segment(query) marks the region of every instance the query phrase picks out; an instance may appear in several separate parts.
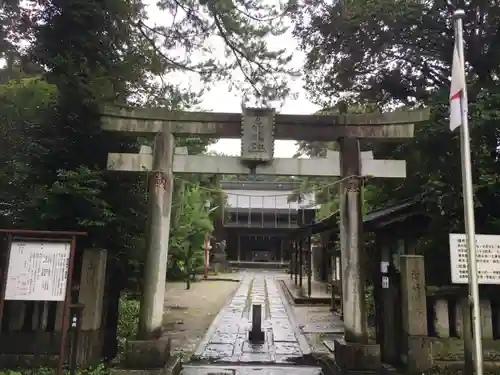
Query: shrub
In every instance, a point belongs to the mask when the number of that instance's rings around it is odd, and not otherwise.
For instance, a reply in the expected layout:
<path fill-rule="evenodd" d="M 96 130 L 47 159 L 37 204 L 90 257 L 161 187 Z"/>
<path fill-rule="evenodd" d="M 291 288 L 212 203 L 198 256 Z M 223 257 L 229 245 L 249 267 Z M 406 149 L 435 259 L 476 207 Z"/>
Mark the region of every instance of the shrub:
<path fill-rule="evenodd" d="M 120 298 L 119 307 L 119 315 L 117 331 L 118 345 L 118 349 L 119 353 L 123 353 L 125 348 L 125 343 L 127 339 L 130 339 L 135 337 L 137 333 L 137 329 L 139 317 L 139 312 L 140 304 L 137 298 L 125 294 Z"/>

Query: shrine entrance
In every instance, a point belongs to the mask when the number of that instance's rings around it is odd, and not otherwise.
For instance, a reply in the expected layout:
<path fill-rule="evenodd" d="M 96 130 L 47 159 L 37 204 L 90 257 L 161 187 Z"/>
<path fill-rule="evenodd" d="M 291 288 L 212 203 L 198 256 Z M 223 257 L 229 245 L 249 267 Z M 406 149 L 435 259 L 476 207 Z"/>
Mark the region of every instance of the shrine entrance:
<path fill-rule="evenodd" d="M 367 176 L 378 178 L 404 178 L 406 174 L 406 165 L 404 160 L 376 160 L 371 152 L 361 152 L 360 139 L 387 141 L 400 141 L 413 137 L 414 124 L 428 119 L 428 110 L 387 113 L 376 113 L 361 115 L 296 115 L 276 114 L 274 110 L 265 108 L 245 108 L 242 114 L 234 113 L 193 112 L 171 111 L 161 108 L 148 109 L 128 108 L 106 108 L 102 113 L 102 129 L 109 131 L 127 133 L 139 136 L 155 135 L 154 151 L 137 154 L 109 153 L 108 166 L 112 170 L 153 173 L 154 177 L 149 179 L 149 227 L 147 236 L 148 244 L 145 266 L 144 292 L 139 321 L 139 337 L 147 348 L 147 340 L 153 340 L 161 330 L 165 289 L 165 277 L 167 268 L 170 213 L 174 173 L 204 173 L 211 174 L 331 177 L 340 177 L 340 227 L 343 300 L 346 345 L 338 350 L 353 351 L 352 356 L 367 349 L 367 336 L 362 249 L 361 180 Z M 220 138 L 242 138 L 241 157 L 198 155 L 187 155 L 186 149 L 174 149 L 174 139 L 175 135 L 190 135 Z M 329 152 L 325 158 L 297 159 L 274 158 L 274 139 L 304 141 L 339 141 L 341 152 Z M 252 221 L 252 212 L 247 217 Z"/>
<path fill-rule="evenodd" d="M 277 261 L 278 254 L 276 243 L 278 242 L 276 238 L 271 236 L 256 235 L 254 236 L 247 236 L 248 249 L 250 254 L 251 261 L 265 261 L 263 262 Z"/>
<path fill-rule="evenodd" d="M 228 244 L 228 258 L 232 266 L 241 267 L 247 266 L 249 262 L 261 262 L 274 263 L 277 268 L 282 268 L 286 257 L 290 258 L 289 251 L 290 247 L 288 238 L 290 233 L 298 228 L 300 221 L 304 222 L 303 217 L 306 210 L 309 218 L 313 219 L 315 210 L 314 193 L 306 194 L 300 202 L 289 202 L 288 198 L 295 190 L 300 188 L 300 182 L 293 179 L 276 181 L 260 181 L 250 178 L 245 180 L 235 181 L 221 181 L 221 191 L 226 198 L 226 209 L 220 227 L 216 229 L 216 237 L 225 239 Z"/>

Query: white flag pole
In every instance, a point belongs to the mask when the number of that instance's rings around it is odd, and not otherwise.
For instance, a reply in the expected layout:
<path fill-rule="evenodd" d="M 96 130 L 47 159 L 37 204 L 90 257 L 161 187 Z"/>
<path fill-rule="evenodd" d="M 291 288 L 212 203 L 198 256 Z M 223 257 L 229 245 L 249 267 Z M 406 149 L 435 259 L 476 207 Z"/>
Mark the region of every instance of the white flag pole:
<path fill-rule="evenodd" d="M 460 128 L 461 134 L 461 154 L 462 176 L 466 239 L 468 255 L 469 305 L 472 305 L 472 330 L 474 342 L 474 366 L 476 375 L 483 375 L 483 367 L 482 338 L 480 320 L 479 293 L 478 283 L 476 253 L 475 224 L 471 162 L 470 139 L 468 121 L 468 107 L 465 81 L 461 97 L 461 117 L 462 123 Z M 460 69 L 465 70 L 464 63 L 463 18 L 466 13 L 462 10 L 457 10 L 454 14 L 456 45 L 460 59 Z"/>

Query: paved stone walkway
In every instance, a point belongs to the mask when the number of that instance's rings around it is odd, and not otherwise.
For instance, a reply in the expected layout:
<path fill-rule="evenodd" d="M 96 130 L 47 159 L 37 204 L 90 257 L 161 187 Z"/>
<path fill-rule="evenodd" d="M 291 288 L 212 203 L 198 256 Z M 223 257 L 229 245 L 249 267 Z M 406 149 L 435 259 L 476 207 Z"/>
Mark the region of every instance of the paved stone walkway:
<path fill-rule="evenodd" d="M 271 364 L 289 363 L 311 352 L 304 336 L 300 333 L 291 313 L 291 309 L 286 301 L 281 289 L 279 290 L 275 276 L 269 273 L 259 273 L 257 274 L 245 274 L 234 296 L 218 315 L 195 354 L 198 359 L 218 363 L 248 364 L 252 363 Z M 261 304 L 263 312 L 262 327 L 265 333 L 265 342 L 261 345 L 252 345 L 248 340 L 248 332 L 251 327 L 251 308 L 252 304 Z"/>
<path fill-rule="evenodd" d="M 182 375 L 321 375 L 321 368 L 317 367 L 282 366 L 257 367 L 251 366 L 216 366 L 194 366 L 186 365 L 182 371 Z"/>

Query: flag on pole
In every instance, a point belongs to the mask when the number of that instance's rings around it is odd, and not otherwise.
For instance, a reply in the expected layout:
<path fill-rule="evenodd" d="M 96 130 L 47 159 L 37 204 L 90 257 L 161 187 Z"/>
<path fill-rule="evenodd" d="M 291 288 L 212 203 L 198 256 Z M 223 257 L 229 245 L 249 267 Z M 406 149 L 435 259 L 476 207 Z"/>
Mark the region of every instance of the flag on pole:
<path fill-rule="evenodd" d="M 468 122 L 468 109 L 464 62 L 463 20 L 465 16 L 464 10 L 456 10 L 453 16 L 454 20 L 455 42 L 453 56 L 450 101 L 450 129 L 453 130 L 460 126 L 460 141 L 462 177 L 466 240 L 467 246 L 467 263 L 470 299 L 472 303 L 472 337 L 468 336 L 464 343 L 467 364 L 465 373 L 473 373 L 477 375 L 483 375 L 483 358 L 480 303 L 477 266 L 475 225 L 474 198 L 471 162 L 470 137 Z M 474 368 L 470 372 L 468 364 L 473 364 Z"/>
<path fill-rule="evenodd" d="M 450 129 L 452 131 L 463 124 L 462 101 L 466 94 L 465 78 L 464 63 L 461 58 L 458 49 L 457 43 L 455 42 L 453 55 L 452 68 L 451 88 L 450 93 Z"/>

